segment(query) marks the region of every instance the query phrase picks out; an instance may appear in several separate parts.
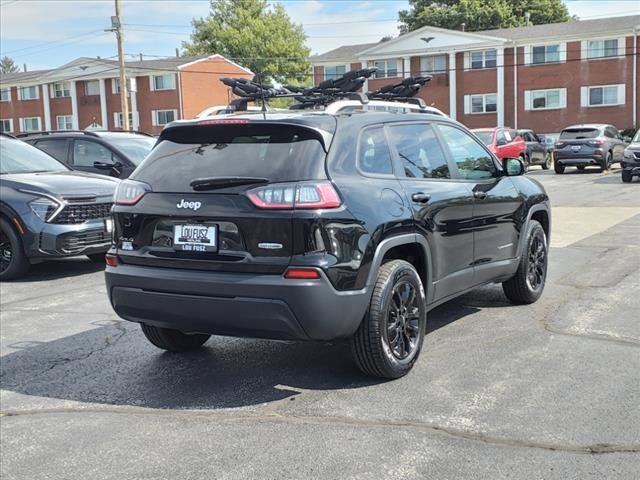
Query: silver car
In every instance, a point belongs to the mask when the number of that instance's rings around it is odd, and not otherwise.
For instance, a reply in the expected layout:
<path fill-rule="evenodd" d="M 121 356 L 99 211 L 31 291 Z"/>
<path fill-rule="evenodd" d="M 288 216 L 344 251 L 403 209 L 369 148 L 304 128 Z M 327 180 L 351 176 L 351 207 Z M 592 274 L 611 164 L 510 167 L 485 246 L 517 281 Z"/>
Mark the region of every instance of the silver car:
<path fill-rule="evenodd" d="M 555 146 L 555 161 L 554 168 L 556 173 L 563 174 L 567 166 L 574 166 L 581 170 L 591 166 L 606 170 L 610 168 L 613 163 L 622 161 L 626 144 L 615 126 L 603 124 L 584 124 L 567 127 L 563 129 Z"/>

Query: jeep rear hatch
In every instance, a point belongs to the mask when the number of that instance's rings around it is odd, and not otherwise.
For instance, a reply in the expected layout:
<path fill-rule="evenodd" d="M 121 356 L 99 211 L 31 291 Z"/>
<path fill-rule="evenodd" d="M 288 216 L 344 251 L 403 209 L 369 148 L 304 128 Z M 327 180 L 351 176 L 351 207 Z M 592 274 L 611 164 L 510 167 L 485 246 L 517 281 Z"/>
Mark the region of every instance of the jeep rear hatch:
<path fill-rule="evenodd" d="M 237 272 L 282 273 L 289 263 L 292 252 L 292 216 L 296 208 L 334 208 L 340 205 L 339 197 L 327 179 L 325 167 L 325 140 L 331 136 L 307 126 L 285 123 L 242 121 L 208 121 L 195 124 L 179 124 L 166 129 L 152 152 L 127 181 L 122 183 L 116 198 L 115 219 L 118 253 L 124 263 Z"/>

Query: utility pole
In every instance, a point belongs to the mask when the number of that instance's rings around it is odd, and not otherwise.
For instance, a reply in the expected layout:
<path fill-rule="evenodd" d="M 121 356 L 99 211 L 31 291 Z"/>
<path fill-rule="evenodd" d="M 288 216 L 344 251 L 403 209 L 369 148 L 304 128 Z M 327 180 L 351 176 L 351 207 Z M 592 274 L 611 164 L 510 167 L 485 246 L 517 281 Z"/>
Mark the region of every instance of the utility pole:
<path fill-rule="evenodd" d="M 115 0 L 115 16 L 111 16 L 111 29 L 105 30 L 114 32 L 116 34 L 118 54 L 120 81 L 121 113 L 122 111 L 122 125 L 124 130 L 130 130 L 128 98 L 128 86 L 126 81 L 125 62 L 124 58 L 123 37 L 121 18 L 120 13 L 121 9 L 120 0 Z"/>

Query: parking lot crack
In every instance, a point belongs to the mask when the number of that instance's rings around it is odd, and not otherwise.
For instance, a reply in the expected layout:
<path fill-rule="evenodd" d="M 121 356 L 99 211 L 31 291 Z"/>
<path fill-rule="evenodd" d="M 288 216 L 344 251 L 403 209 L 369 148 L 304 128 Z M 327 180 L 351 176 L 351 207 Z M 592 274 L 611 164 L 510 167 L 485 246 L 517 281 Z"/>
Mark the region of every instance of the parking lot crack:
<path fill-rule="evenodd" d="M 223 421 L 279 423 L 310 425 L 338 425 L 356 428 L 394 428 L 436 433 L 460 439 L 505 447 L 528 448 L 567 453 L 596 455 L 616 453 L 640 453 L 640 444 L 619 444 L 604 442 L 582 445 L 559 442 L 549 442 L 512 438 L 494 435 L 479 431 L 456 429 L 430 422 L 393 420 L 361 419 L 350 417 L 328 416 L 309 416 L 293 415 L 270 412 L 265 414 L 239 414 L 235 412 L 218 412 L 195 410 L 175 410 L 128 408 L 91 408 L 78 407 L 74 408 L 19 410 L 8 410 L 0 411 L 0 417 L 17 417 L 35 415 L 76 414 L 152 415 L 202 418 Z"/>

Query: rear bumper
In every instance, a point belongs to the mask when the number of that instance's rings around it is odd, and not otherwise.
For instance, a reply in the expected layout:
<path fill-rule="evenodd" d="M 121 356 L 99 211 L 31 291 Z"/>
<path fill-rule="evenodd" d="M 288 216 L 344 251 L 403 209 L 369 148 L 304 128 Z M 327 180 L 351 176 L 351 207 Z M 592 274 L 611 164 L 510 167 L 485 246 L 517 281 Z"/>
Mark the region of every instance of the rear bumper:
<path fill-rule="evenodd" d="M 323 273 L 319 280 L 288 280 L 279 275 L 266 275 L 208 272 L 177 269 L 119 265 L 115 267 L 107 267 L 105 272 L 107 288 L 112 306 L 118 315 L 127 320 L 186 332 L 261 338 L 307 340 L 329 340 L 348 337 L 354 333 L 363 318 L 369 303 L 367 290 L 341 292 L 334 289 Z"/>
<path fill-rule="evenodd" d="M 573 156 L 556 152 L 555 157 L 555 162 L 560 164 L 564 166 L 602 166 L 605 161 L 603 155 L 597 154 L 591 155 Z"/>

